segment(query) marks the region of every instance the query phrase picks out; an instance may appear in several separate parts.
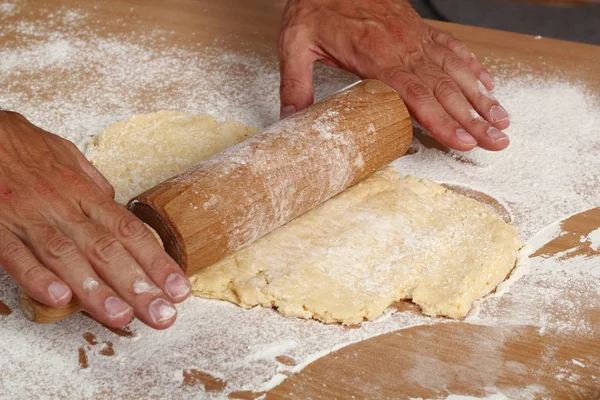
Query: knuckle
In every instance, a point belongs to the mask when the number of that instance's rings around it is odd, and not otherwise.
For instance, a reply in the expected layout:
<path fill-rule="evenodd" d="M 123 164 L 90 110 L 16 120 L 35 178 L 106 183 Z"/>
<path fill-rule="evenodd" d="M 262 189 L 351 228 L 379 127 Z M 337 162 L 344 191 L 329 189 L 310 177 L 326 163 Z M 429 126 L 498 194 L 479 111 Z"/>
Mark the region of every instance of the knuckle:
<path fill-rule="evenodd" d="M 46 179 L 42 178 L 43 177 L 38 177 L 35 181 L 33 186 L 36 193 L 43 197 L 47 199 L 52 199 L 57 197 L 57 192 L 53 185 Z"/>
<path fill-rule="evenodd" d="M 461 51 L 466 49 L 466 45 L 461 41 L 452 36 L 450 36 L 448 40 L 448 47 L 454 51 L 456 52 Z"/>
<path fill-rule="evenodd" d="M 68 179 L 69 185 L 74 187 L 81 188 L 90 186 L 90 182 L 82 173 L 71 168 L 66 167 L 61 171 L 61 175 Z"/>
<path fill-rule="evenodd" d="M 178 270 L 179 268 L 175 262 L 169 257 L 160 255 L 153 259 L 153 260 L 147 268 L 148 273 L 161 273 L 168 272 L 170 268 L 174 270 Z"/>
<path fill-rule="evenodd" d="M 73 150 L 75 150 L 79 151 L 78 147 L 74 143 L 69 140 L 62 138 L 60 138 L 62 142 L 63 143 L 68 147 Z"/>
<path fill-rule="evenodd" d="M 430 91 L 425 85 L 419 82 L 410 80 L 404 84 L 407 101 L 421 103 L 429 100 L 431 96 Z"/>
<path fill-rule="evenodd" d="M 45 245 L 46 249 L 47 255 L 54 259 L 59 259 L 66 258 L 73 255 L 77 252 L 77 248 L 73 242 L 65 236 L 59 233 L 55 233 L 50 236 Z"/>
<path fill-rule="evenodd" d="M 0 120 L 7 120 L 14 119 L 23 122 L 27 121 L 25 117 L 21 114 L 17 112 L 13 111 L 5 111 L 1 113 L 0 114 Z"/>
<path fill-rule="evenodd" d="M 44 267 L 42 265 L 38 264 L 33 264 L 24 269 L 21 275 L 21 278 L 23 282 L 32 282 L 36 280 L 36 279 L 46 272 Z"/>
<path fill-rule="evenodd" d="M 447 56 L 443 59 L 442 64 L 442 69 L 451 75 L 452 74 L 467 67 L 467 64 L 461 59 L 457 57 L 453 56 Z"/>
<path fill-rule="evenodd" d="M 308 29 L 307 27 L 303 25 L 298 23 L 294 23 L 283 28 L 280 32 L 278 39 L 278 46 L 280 54 L 284 54 L 290 50 L 295 49 L 296 46 L 301 46 L 303 43 L 308 41 L 308 37 L 307 33 Z"/>
<path fill-rule="evenodd" d="M 405 63 L 411 71 L 415 71 L 425 69 L 429 67 L 427 57 L 421 51 L 415 50 L 410 51 L 406 51 L 403 57 Z"/>
<path fill-rule="evenodd" d="M 479 92 L 474 95 L 473 104 L 483 105 L 483 108 L 487 109 L 491 108 L 491 107 L 494 103 L 486 94 Z"/>
<path fill-rule="evenodd" d="M 476 59 L 475 58 L 471 58 L 468 63 L 468 68 L 477 75 L 481 72 L 484 71 L 483 65 Z"/>
<path fill-rule="evenodd" d="M 439 78 L 434 82 L 433 89 L 434 96 L 439 100 L 445 100 L 450 98 L 454 96 L 460 91 L 454 82 L 446 78 Z"/>
<path fill-rule="evenodd" d="M 108 263 L 110 260 L 119 255 L 123 248 L 119 241 L 112 236 L 108 235 L 102 235 L 94 240 L 91 246 L 91 250 L 93 253 L 96 259 L 102 260 L 103 262 Z"/>
<path fill-rule="evenodd" d="M 459 127 L 456 121 L 446 113 L 442 111 L 435 111 L 428 114 L 424 117 L 425 121 L 432 126 L 437 127 L 435 134 L 436 137 L 446 133 L 448 131 L 454 130 Z"/>
<path fill-rule="evenodd" d="M 441 31 L 436 28 L 432 27 L 434 26 L 427 25 L 427 29 L 430 37 L 434 39 L 435 40 L 439 40 L 443 38 L 445 34 Z"/>
<path fill-rule="evenodd" d="M 13 262 L 20 259 L 23 253 L 23 249 L 22 245 L 18 242 L 13 240 L 8 240 L 10 241 L 5 241 L 0 243 L 0 253 L 4 259 L 9 260 Z"/>
<path fill-rule="evenodd" d="M 384 54 L 385 48 L 390 44 L 386 42 L 385 38 L 389 36 L 387 31 L 387 27 L 380 21 L 368 21 L 363 25 L 358 37 L 358 43 L 360 48 L 368 49 L 374 54 Z"/>
<path fill-rule="evenodd" d="M 454 131 L 458 128 L 460 127 L 456 121 L 451 117 L 447 114 L 445 113 L 437 116 L 437 120 L 439 121 L 440 126 L 450 128 Z"/>
<path fill-rule="evenodd" d="M 309 89 L 308 83 L 300 79 L 293 77 L 286 77 L 282 79 L 280 85 L 280 93 L 285 96 L 285 95 L 294 93 L 300 90 L 304 91 Z"/>
<path fill-rule="evenodd" d="M 473 126 L 482 124 L 483 121 L 481 117 L 479 116 L 471 116 L 468 121 L 467 124 Z"/>
<path fill-rule="evenodd" d="M 127 239 L 134 239 L 146 236 L 149 232 L 145 227 L 142 221 L 132 215 L 126 215 L 119 218 L 117 224 L 117 231 L 120 237 Z"/>

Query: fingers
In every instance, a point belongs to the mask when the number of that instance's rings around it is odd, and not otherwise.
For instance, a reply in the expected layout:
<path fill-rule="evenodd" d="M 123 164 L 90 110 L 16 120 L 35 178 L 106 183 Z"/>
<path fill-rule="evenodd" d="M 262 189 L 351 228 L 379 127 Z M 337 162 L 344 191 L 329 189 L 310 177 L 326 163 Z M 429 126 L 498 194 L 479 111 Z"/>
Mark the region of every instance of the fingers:
<path fill-rule="evenodd" d="M 48 225 L 31 226 L 26 234 L 26 240 L 28 245 L 44 265 L 62 279 L 71 289 L 81 305 L 85 309 L 96 319 L 110 326 L 118 327 L 126 325 L 133 318 L 133 309 L 114 292 L 96 273 L 88 261 L 79 250 L 76 243 L 55 227 Z M 72 221 L 71 224 L 78 224 Z"/>
<path fill-rule="evenodd" d="M 477 140 L 479 146 L 488 150 L 496 151 L 506 148 L 509 144 L 509 137 L 489 123 L 491 109 L 499 105 L 486 96 L 477 95 L 479 83 L 463 61 L 443 46 L 433 44 L 424 46 L 425 54 L 438 63 L 437 65 L 427 60 L 413 67 L 414 73 L 426 84 L 431 88 L 434 95 L 451 117 L 461 124 L 466 131 Z M 480 114 L 486 116 L 488 122 L 481 118 Z M 479 110 L 487 110 L 485 113 Z"/>
<path fill-rule="evenodd" d="M 115 195 L 115 191 L 113 186 L 110 183 L 97 169 L 94 165 L 90 162 L 85 157 L 73 143 L 66 140 L 64 142 L 68 150 L 74 155 L 77 160 L 79 165 L 82 169 L 103 192 L 109 196 L 114 199 Z"/>
<path fill-rule="evenodd" d="M 489 73 L 463 42 L 456 39 L 451 34 L 433 29 L 431 35 L 434 41 L 447 48 L 453 52 L 468 65 L 469 68 L 477 79 L 480 80 L 488 91 L 493 90 L 495 85 L 493 79 Z"/>
<path fill-rule="evenodd" d="M 280 99 L 281 107 L 280 116 L 282 119 L 312 104 L 314 100 L 313 78 L 312 77 L 314 64 L 316 57 L 309 49 L 309 41 L 293 39 L 288 40 L 286 36 L 282 37 L 279 53 L 280 57 Z"/>
<path fill-rule="evenodd" d="M 165 251 L 150 231 L 140 220 L 124 208 L 115 203 L 105 203 L 100 206 L 85 202 L 82 206 L 87 215 L 94 221 L 107 228 L 133 256 L 156 285 L 169 296 L 170 300 L 177 303 L 181 302 L 187 298 L 191 291 L 191 287 L 181 268 L 176 263 Z"/>
<path fill-rule="evenodd" d="M 497 129 L 504 129 L 508 127 L 510 123 L 508 114 L 505 110 L 484 86 L 480 81 L 476 79 L 464 61 L 459 58 L 451 51 L 445 47 L 433 42 L 434 43 L 424 43 L 423 47 L 425 54 L 449 76 L 453 79 L 460 88 L 464 95 L 478 112 L 482 116 Z"/>
<path fill-rule="evenodd" d="M 153 282 L 133 257 L 116 237 L 105 227 L 92 220 L 75 223 L 69 221 L 59 222 L 60 229 L 68 236 L 72 238 L 77 247 L 93 267 L 99 277 L 117 293 L 126 303 L 132 307 L 136 317 L 146 324 L 156 329 L 164 329 L 171 325 L 176 317 L 176 311 L 174 306 L 164 294 Z"/>
<path fill-rule="evenodd" d="M 469 68 L 474 75 L 476 77 L 482 82 L 486 89 L 490 91 L 494 89 L 495 83 L 492 77 L 485 67 L 479 61 L 472 52 L 471 58 L 466 60 L 464 58 L 463 61 L 467 62 Z"/>
<path fill-rule="evenodd" d="M 40 302 L 49 306 L 58 307 L 66 305 L 71 299 L 72 293 L 68 286 L 63 282 L 54 274 L 42 265 L 20 239 L 5 228 L 0 228 L 0 264 L 2 264 L 7 272 L 20 287 L 31 297 Z"/>
<path fill-rule="evenodd" d="M 427 130 L 441 143 L 451 148 L 463 151 L 467 151 L 473 149 L 477 144 L 476 139 L 472 136 L 453 118 L 449 115 L 435 97 L 431 89 L 422 81 L 409 71 L 402 68 L 392 68 L 381 73 L 377 78 L 381 80 L 395 89 L 406 104 L 409 111 L 422 126 Z"/>

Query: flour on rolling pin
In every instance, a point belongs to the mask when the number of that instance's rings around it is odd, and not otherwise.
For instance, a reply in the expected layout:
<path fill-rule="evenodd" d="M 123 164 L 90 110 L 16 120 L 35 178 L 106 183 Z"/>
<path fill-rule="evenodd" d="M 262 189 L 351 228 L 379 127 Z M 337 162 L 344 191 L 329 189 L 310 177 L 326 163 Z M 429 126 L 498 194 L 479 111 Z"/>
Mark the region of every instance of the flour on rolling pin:
<path fill-rule="evenodd" d="M 163 239 L 166 249 L 188 275 L 216 262 L 229 253 L 252 242 L 287 222 L 301 215 L 403 155 L 410 145 L 412 130 L 409 114 L 398 95 L 385 84 L 374 80 L 365 80 L 331 96 L 273 125 L 240 143 L 225 150 L 137 196 L 130 202 L 129 209 L 147 223 L 155 228 Z"/>
<path fill-rule="evenodd" d="M 346 131 L 340 130 L 338 126 L 338 111 L 329 111 L 324 115 L 319 116 L 314 119 L 309 116 L 303 119 L 289 118 L 275 124 L 264 131 L 265 135 L 259 139 L 253 138 L 245 141 L 242 146 L 226 150 L 223 155 L 230 162 L 220 167 L 218 159 L 209 161 L 218 169 L 219 179 L 224 181 L 237 179 L 236 170 L 241 167 L 250 167 L 258 172 L 271 171 L 266 176 L 267 182 L 277 182 L 277 185 L 267 183 L 267 200 L 271 205 L 266 207 L 258 201 L 252 203 L 250 208 L 246 211 L 246 218 L 254 222 L 247 224 L 243 222 L 232 221 L 233 226 L 246 232 L 234 231 L 227 246 L 232 251 L 244 244 L 253 242 L 265 232 L 265 226 L 279 226 L 289 220 L 291 213 L 297 214 L 295 203 L 306 203 L 317 204 L 348 187 L 354 177 L 352 173 L 357 168 L 362 169 L 365 165 L 361 147 L 350 139 Z M 282 138 L 276 138 L 274 142 L 262 138 L 269 138 L 268 132 L 281 130 L 289 132 L 287 146 L 295 153 L 283 153 L 270 151 Z M 321 178 L 314 181 L 320 184 L 309 188 L 300 187 L 302 169 L 310 166 L 312 170 L 311 174 Z M 206 200 L 198 193 L 198 202 L 205 209 L 209 209 L 218 201 L 228 201 L 210 194 Z M 307 162 L 286 170 L 293 173 L 278 173 L 282 168 L 297 160 L 297 153 L 307 155 L 299 161 Z M 327 160 L 327 164 L 314 163 L 314 159 Z M 249 198 L 256 194 L 252 189 L 245 194 Z M 182 175 L 183 179 L 195 171 L 192 169 Z M 310 140 L 316 134 L 322 140 Z M 371 136 L 365 134 L 365 140 L 370 140 Z M 227 224 L 226 215 L 221 223 Z M 347 110 L 351 112 L 351 106 L 349 102 Z"/>
<path fill-rule="evenodd" d="M 147 30 L 107 37 L 95 32 L 97 22 L 86 10 L 48 3 L 48 8 L 35 10 L 42 18 L 31 19 L 26 2 L 0 2 L 0 22 L 6 38 L 14 37 L 14 47 L 0 48 L 0 84 L 4 89 L 1 106 L 19 111 L 43 128 L 80 144 L 113 122 L 158 109 L 178 109 L 193 114 L 212 114 L 261 128 L 277 120 L 279 76 L 275 57 L 266 62 L 254 54 L 226 52 L 221 48 L 199 47 L 197 43 L 176 46 L 162 39 L 172 33 Z M 283 318 L 267 309 L 242 310 L 222 302 L 195 299 L 181 305 L 178 321 L 168 332 L 157 332 L 135 321 L 124 336 L 118 336 L 81 315 L 53 327 L 32 325 L 17 312 L 0 316 L 5 335 L 1 341 L 4 396 L 20 397 L 27 389 L 32 397 L 72 396 L 76 387 L 80 396 L 97 397 L 110 392 L 185 398 L 201 396 L 202 385 L 193 389 L 183 385 L 185 370 L 192 368 L 209 372 L 227 384 L 223 392 L 205 395 L 219 397 L 236 390 L 264 391 L 275 374 L 298 372 L 308 364 L 348 344 L 417 325 L 437 324 L 444 321 L 407 312 L 394 312 L 356 329 Z M 396 163 L 404 173 L 479 189 L 507 205 L 525 239 L 562 217 L 597 206 L 598 159 L 596 149 L 600 131 L 599 100 L 580 82 L 567 82 L 562 74 L 541 75 L 520 63 L 518 75 L 508 75 L 506 62 L 494 68 L 494 60 L 486 60 L 497 80 L 494 94 L 511 114 L 511 146 L 503 153 L 472 152 L 464 156 L 473 163 L 459 163 L 450 155 L 414 142 L 414 154 Z M 536 262 L 528 268 L 532 278 L 510 286 L 504 297 L 490 297 L 480 304 L 479 317 L 471 322 L 496 328 L 499 333 L 486 343 L 474 343 L 469 352 L 474 370 L 480 368 L 483 360 L 503 360 L 502 348 L 507 327 L 533 326 L 540 331 L 592 335 L 595 327 L 580 312 L 593 300 L 590 289 L 597 276 L 597 256 L 586 259 L 572 258 L 563 262 L 549 257 L 541 269 Z M 426 358 L 415 356 L 410 367 L 398 372 L 398 380 L 446 394 L 456 377 L 442 374 Z M 536 374 L 582 388 L 589 384 L 584 373 L 593 366 L 588 354 L 580 354 L 585 368 L 570 363 L 541 363 Z M 93 331 L 100 340 L 113 340 L 116 354 L 111 358 L 89 351 L 89 369 L 79 370 L 76 347 L 87 344 L 81 334 Z M 316 65 L 315 86 L 317 99 L 353 82 L 353 77 Z M 11 310 L 17 310 L 18 289 L 0 268 L 0 298 Z M 490 393 L 512 389 L 495 379 L 480 378 Z M 505 374 L 508 363 L 484 363 L 485 370 L 495 377 Z M 520 388 L 535 396 L 547 397 L 543 388 Z M 266 360 L 252 361 L 267 348 L 274 349 Z M 39 89 L 37 94 L 22 90 L 22 82 Z M 541 304 L 559 306 L 553 317 Z M 69 91 L 62 90 L 66 70 L 69 74 Z M 140 101 L 140 92 L 130 88 L 143 88 L 145 95 Z M 592 235 L 583 243 L 598 243 Z M 90 65 L 98 66 L 91 80 Z M 136 42 L 136 34 L 144 37 L 144 43 Z M 584 297 L 570 298 L 574 290 Z M 283 356 L 294 362 L 279 363 Z M 69 372 L 69 383 L 64 380 L 65 371 Z M 131 371 L 143 372 L 142 379 Z M 542 288 L 536 278 L 546 282 Z"/>
<path fill-rule="evenodd" d="M 278 165 L 291 164 L 294 154 L 274 153 L 268 151 L 273 143 L 248 140 L 243 147 L 236 148 L 236 153 L 230 159 L 239 165 L 247 165 L 250 159 L 254 160 L 253 169 L 274 171 L 267 175 L 268 181 L 276 180 L 281 185 L 269 185 L 268 200 L 271 204 L 267 209 L 257 202 L 247 213 L 253 224 L 240 224 L 242 229 L 249 229 L 245 234 L 236 233 L 230 236 L 234 241 L 228 243 L 228 248 L 233 251 L 246 243 L 255 241 L 265 230 L 261 223 L 272 225 L 274 219 L 276 227 L 289 220 L 289 213 L 296 209 L 290 202 L 306 202 L 317 204 L 325 198 L 331 197 L 332 193 L 338 193 L 350 185 L 351 173 L 356 167 L 363 168 L 364 162 L 360 148 L 347 137 L 346 132 L 339 130 L 336 123 L 337 111 L 329 111 L 326 116 L 320 116 L 316 120 L 306 119 L 287 119 L 266 130 L 282 129 L 289 132 L 290 147 L 296 152 L 306 154 L 307 161 L 313 157 L 320 159 L 328 159 L 329 165 L 316 165 L 313 173 L 327 178 L 318 180 L 321 185 L 309 189 L 298 187 L 299 176 L 294 174 L 278 174 Z M 307 137 L 315 132 L 326 140 L 313 144 Z M 298 165 L 291 171 L 299 174 L 302 166 Z M 226 169 L 223 173 L 225 178 L 232 172 Z M 269 214 L 258 214 L 268 210 Z M 231 168 L 235 169 L 236 165 L 232 163 Z M 304 196 L 314 196 L 308 199 Z"/>

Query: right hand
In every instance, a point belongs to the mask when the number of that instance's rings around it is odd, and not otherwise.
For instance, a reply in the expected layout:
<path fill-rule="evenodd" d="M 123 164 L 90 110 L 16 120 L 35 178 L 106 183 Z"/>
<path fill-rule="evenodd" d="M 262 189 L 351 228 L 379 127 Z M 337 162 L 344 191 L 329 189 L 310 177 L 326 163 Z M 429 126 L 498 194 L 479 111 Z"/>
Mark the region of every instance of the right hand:
<path fill-rule="evenodd" d="M 377 78 L 395 89 L 406 105 L 411 115 L 441 144 L 460 151 L 470 151 L 476 146 L 493 151 L 505 149 L 509 144 L 509 137 L 501 131 L 509 126 L 509 115 L 489 92 L 495 86 L 492 78 L 464 43 L 426 23 L 413 8 L 408 0 L 288 0 L 283 15 L 279 40 L 281 117 L 283 118 L 312 104 L 314 95 L 313 82 L 313 64 L 317 61 L 349 71 L 362 78 Z"/>
<path fill-rule="evenodd" d="M 23 290 L 37 301 L 53 307 L 65 306 L 74 295 L 81 306 L 100 322 L 113 327 L 124 326 L 135 316 L 147 325 L 162 330 L 172 325 L 177 317 L 174 304 L 185 300 L 190 294 L 190 285 L 180 268 L 168 255 L 141 221 L 114 200 L 114 189 L 72 143 L 34 126 L 18 113 L 0 111 L 0 264 Z"/>

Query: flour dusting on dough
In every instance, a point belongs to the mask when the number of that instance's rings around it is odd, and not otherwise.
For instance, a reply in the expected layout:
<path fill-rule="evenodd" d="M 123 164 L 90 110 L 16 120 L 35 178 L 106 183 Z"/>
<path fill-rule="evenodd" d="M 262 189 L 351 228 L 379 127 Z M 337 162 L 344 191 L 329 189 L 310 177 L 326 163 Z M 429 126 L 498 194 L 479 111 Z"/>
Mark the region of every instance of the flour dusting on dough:
<path fill-rule="evenodd" d="M 443 315 L 459 319 L 467 314 L 473 302 L 488 293 L 502 281 L 513 267 L 521 244 L 516 230 L 480 203 L 446 189 L 431 181 L 407 177 L 402 180 L 396 169 L 388 168 L 373 175 L 323 204 L 191 277 L 194 295 L 231 301 L 248 309 L 255 306 L 274 307 L 285 316 L 317 319 L 326 322 L 340 322 L 349 325 L 376 318 L 382 314 L 390 304 L 401 299 L 412 299 L 428 315 Z"/>
<path fill-rule="evenodd" d="M 95 137 L 88 146 L 85 155 L 92 163 L 115 187 L 117 201 L 124 204 L 133 197 L 161 182 L 253 134 L 257 130 L 230 120 L 219 123 L 214 117 L 206 115 L 193 115 L 170 111 L 161 111 L 154 113 L 135 117 L 113 124 L 105 130 L 102 135 Z"/>
<path fill-rule="evenodd" d="M 428 315 L 443 315 L 455 318 L 465 317 L 474 301 L 488 293 L 502 281 L 515 264 L 519 241 L 516 231 L 478 202 L 448 190 L 431 181 L 408 177 L 402 180 L 393 167 L 381 171 L 255 242 L 268 226 L 284 224 L 295 211 L 298 197 L 307 195 L 299 187 L 301 169 L 321 177 L 314 181 L 312 204 L 318 204 L 349 185 L 355 163 L 365 163 L 354 139 L 339 129 L 340 116 L 338 111 L 330 110 L 312 118 L 282 120 L 262 133 L 226 150 L 201 164 L 223 182 L 235 181 L 238 169 L 245 170 L 252 160 L 251 168 L 276 183 L 268 187 L 266 200 L 270 208 L 252 201 L 252 188 L 248 188 L 247 203 L 238 202 L 245 210 L 242 216 L 223 215 L 223 223 L 243 230 L 232 235 L 228 246 L 232 251 L 247 243 L 252 243 L 191 277 L 194 295 L 233 302 L 245 308 L 257 306 L 274 307 L 283 315 L 351 325 L 379 317 L 394 300 L 411 299 Z M 112 168 L 120 158 L 132 165 L 130 146 L 142 142 L 145 135 L 149 135 L 152 143 L 173 141 L 173 132 L 180 136 L 203 129 L 195 146 L 202 150 L 192 155 L 187 147 L 170 145 L 161 148 L 160 160 L 192 159 L 200 161 L 221 149 L 213 143 L 219 134 L 219 125 L 208 116 L 191 116 L 170 112 L 159 112 L 132 118 L 109 127 L 95 141 L 101 145 L 90 149 L 90 156 L 101 172 L 121 190 L 131 191 L 132 187 L 119 183 L 127 178 L 126 170 Z M 323 162 L 298 165 L 289 173 L 281 173 L 290 164 L 287 155 L 269 152 L 273 140 L 287 141 L 286 146 L 302 154 L 308 152 Z M 196 167 L 192 167 L 178 177 L 198 190 L 198 203 L 207 211 L 219 201 L 234 201 L 206 195 L 206 189 L 191 179 Z M 165 167 L 153 159 L 143 172 L 154 179 Z M 271 130 L 290 132 L 282 138 L 268 135 Z M 152 183 L 140 178 L 137 187 L 146 187 Z M 113 165 L 102 165 L 108 154 Z M 191 126 L 180 126 L 181 121 L 192 121 Z M 366 130 L 371 133 L 375 127 L 371 124 Z M 366 134 L 363 139 L 368 141 L 373 135 Z M 153 154 L 144 150 L 144 158 Z M 136 286 L 135 293 L 145 291 Z M 198 209 L 192 201 L 189 206 Z"/>
<path fill-rule="evenodd" d="M 29 2 L 0 2 L 2 34 L 11 45 L 0 49 L 0 106 L 20 112 L 35 124 L 83 146 L 90 136 L 114 122 L 163 108 L 234 119 L 252 126 L 265 127 L 279 119 L 279 72 L 276 56 L 263 57 L 263 53 L 233 52 L 224 49 L 220 37 L 216 46 L 194 40 L 174 44 L 177 33 L 155 30 L 134 11 L 128 15 L 133 30 L 106 36 L 106 23 L 120 27 L 124 21 L 96 18 L 101 9 L 66 6 L 57 2 L 46 2 L 32 14 Z M 91 398 L 124 392 L 136 398 L 222 398 L 239 389 L 260 392 L 276 373 L 292 375 L 316 360 L 347 345 L 412 326 L 444 323 L 447 319 L 426 317 L 409 311 L 395 312 L 355 329 L 280 316 L 271 310 L 258 307 L 247 311 L 225 302 L 194 298 L 178 305 L 178 322 L 167 331 L 156 331 L 135 320 L 127 327 L 132 336 L 118 336 L 80 313 L 56 325 L 32 324 L 18 312 L 0 318 L 6 333 L 0 341 L 4 396 L 18 398 L 28 392 L 33 399 L 46 396 Z M 532 69 L 528 61 L 495 58 L 482 60 L 497 81 L 494 93 L 511 115 L 511 147 L 494 154 L 478 149 L 460 156 L 472 163 L 457 163 L 454 152 L 447 153 L 413 142 L 416 153 L 393 163 L 403 173 L 472 187 L 494 197 L 509 208 L 522 235 L 526 240 L 554 221 L 598 205 L 599 160 L 597 153 L 600 135 L 599 99 L 587 82 L 549 67 L 544 73 Z M 597 308 L 598 256 L 557 261 L 530 259 L 530 278 L 514 282 L 504 297 L 488 296 L 479 302 L 482 312 L 475 323 L 500 329 L 527 326 L 579 337 L 598 331 L 596 323 L 581 324 L 586 310 Z M 589 375 L 578 373 L 576 364 L 558 365 L 551 359 L 548 369 L 536 372 L 540 380 L 589 389 Z M 89 351 L 90 369 L 79 370 L 76 347 L 87 344 L 81 336 L 85 330 L 115 342 L 117 357 L 105 357 Z M 203 393 L 182 387 L 182 370 L 190 368 L 206 371 L 228 382 L 223 393 Z M 355 81 L 354 76 L 317 64 L 314 72 L 316 100 Z M 259 346 L 292 340 L 299 344 L 285 353 L 299 364 L 290 368 L 271 360 L 252 361 L 249 357 Z M 0 267 L 0 299 L 17 311 L 20 291 Z M 514 400 L 540 397 L 540 392 L 520 387 L 511 392 L 493 386 L 505 370 L 499 368 L 491 378 L 489 395 L 499 390 Z M 436 387 L 433 380 L 420 380 L 421 386 L 428 391 L 451 394 L 450 386 Z M 427 364 L 433 375 L 443 364 Z M 557 318 L 548 318 L 548 309 L 558 309 Z M 585 360 L 588 371 L 595 367 L 591 359 Z M 428 371 L 420 368 L 414 372 L 426 377 Z M 485 346 L 475 353 L 490 355 Z M 62 90 L 68 73 L 69 90 Z M 473 359 L 474 372 L 480 359 Z M 143 378 L 131 371 L 144 371 Z M 548 160 L 552 160 L 554 168 L 548 169 Z M 36 91 L 23 90 L 24 84 Z"/>

